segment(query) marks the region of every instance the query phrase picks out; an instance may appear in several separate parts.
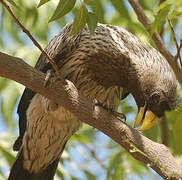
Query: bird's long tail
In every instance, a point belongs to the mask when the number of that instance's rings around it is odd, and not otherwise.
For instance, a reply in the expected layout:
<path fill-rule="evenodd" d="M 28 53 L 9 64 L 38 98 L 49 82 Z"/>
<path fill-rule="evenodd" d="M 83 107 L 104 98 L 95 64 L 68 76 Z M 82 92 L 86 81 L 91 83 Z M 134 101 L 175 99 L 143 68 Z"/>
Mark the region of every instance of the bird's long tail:
<path fill-rule="evenodd" d="M 26 113 L 27 117 L 27 124 L 26 131 L 24 135 L 20 149 L 16 159 L 11 169 L 10 175 L 8 180 L 52 180 L 54 176 L 58 163 L 60 157 L 64 149 L 66 143 L 70 138 L 78 129 L 80 127 L 81 123 L 75 116 L 68 111 L 62 107 L 58 106 L 53 102 L 38 94 L 36 94 L 32 100 Z"/>
<path fill-rule="evenodd" d="M 52 180 L 54 177 L 57 167 L 59 160 L 59 158 L 58 158 L 52 162 L 49 166 L 42 171 L 38 173 L 34 174 L 35 173 L 30 173 L 23 167 L 23 163 L 24 159 L 22 150 L 20 150 L 19 154 L 11 169 L 11 171 L 8 180 Z"/>

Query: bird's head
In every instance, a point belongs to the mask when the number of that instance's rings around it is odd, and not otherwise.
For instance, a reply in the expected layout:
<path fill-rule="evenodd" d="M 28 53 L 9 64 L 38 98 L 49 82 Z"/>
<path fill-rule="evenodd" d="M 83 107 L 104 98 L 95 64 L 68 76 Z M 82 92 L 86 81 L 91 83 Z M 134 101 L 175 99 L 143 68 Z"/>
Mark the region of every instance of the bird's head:
<path fill-rule="evenodd" d="M 162 67 L 161 66 L 156 68 L 155 70 L 151 68 L 144 72 L 143 71 L 141 76 L 139 75 L 137 91 L 135 91 L 132 93 L 134 97 L 138 107 L 138 114 L 135 123 L 134 127 L 136 127 L 140 125 L 142 126 L 137 130 L 139 130 L 143 131 L 149 129 L 156 123 L 157 119 L 163 116 L 165 111 L 173 110 L 175 108 L 176 104 L 176 99 L 177 89 L 176 80 L 171 69 L 168 64 L 164 64 L 166 65 Z"/>

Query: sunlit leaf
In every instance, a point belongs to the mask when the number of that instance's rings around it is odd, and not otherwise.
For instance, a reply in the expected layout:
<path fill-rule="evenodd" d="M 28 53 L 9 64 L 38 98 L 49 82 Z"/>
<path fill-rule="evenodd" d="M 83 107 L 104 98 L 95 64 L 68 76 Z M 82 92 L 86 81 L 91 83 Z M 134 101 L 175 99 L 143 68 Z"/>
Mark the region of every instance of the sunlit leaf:
<path fill-rule="evenodd" d="M 0 146 L 0 153 L 2 153 L 4 158 L 5 158 L 10 166 L 11 166 L 13 162 L 15 159 L 15 157 L 8 151 L 7 150 L 7 149 L 2 146 Z"/>
<path fill-rule="evenodd" d="M 130 17 L 127 10 L 124 4 L 124 1 L 122 0 L 111 0 L 112 5 L 113 5 L 118 12 L 119 12 L 122 17 L 125 16 L 127 18 L 129 18 L 128 20 L 131 18 Z"/>
<path fill-rule="evenodd" d="M 37 7 L 39 8 L 41 6 L 46 3 L 50 1 L 51 0 L 40 0 L 40 1 Z"/>
<path fill-rule="evenodd" d="M 152 35 L 155 31 L 160 32 L 161 28 L 166 21 L 166 19 L 168 16 L 171 6 L 169 3 L 167 6 L 166 6 L 158 12 L 158 13 L 155 17 L 155 21 L 152 23 L 150 32 L 151 32 Z"/>
<path fill-rule="evenodd" d="M 17 8 L 19 8 L 16 3 L 12 0 L 7 0 L 10 4 Z"/>
<path fill-rule="evenodd" d="M 84 172 L 86 175 L 88 179 L 89 180 L 96 180 L 96 177 L 90 172 L 86 170 L 84 170 Z"/>
<path fill-rule="evenodd" d="M 16 88 L 15 84 L 11 83 L 10 83 L 8 87 L 9 88 L 5 88 L 7 89 L 1 93 L 2 98 L 3 98 L 1 106 L 2 117 L 3 116 L 7 124 L 11 127 L 12 127 L 13 123 L 12 118 L 15 105 L 19 94 Z"/>
<path fill-rule="evenodd" d="M 182 155 L 182 140 L 181 136 L 182 128 L 182 119 L 181 121 L 182 117 L 182 113 L 180 112 L 179 111 L 178 116 L 174 124 L 173 128 L 174 138 L 177 150 L 178 153 Z"/>
<path fill-rule="evenodd" d="M 169 15 L 170 20 L 171 19 L 176 18 L 176 17 L 181 15 L 182 7 L 182 0 L 180 6 L 179 4 L 175 6 L 174 5 L 171 9 L 171 11 Z"/>
<path fill-rule="evenodd" d="M 63 179 L 63 174 L 59 169 L 58 167 L 56 171 L 57 176 L 61 179 Z"/>
<path fill-rule="evenodd" d="M 91 8 L 95 15 L 96 14 L 97 15 L 99 22 L 104 23 L 105 22 L 104 17 L 104 9 L 102 4 L 102 0 L 85 0 L 84 2 L 91 7 Z"/>
<path fill-rule="evenodd" d="M 158 1 L 156 0 L 139 0 L 139 2 L 141 6 L 144 10 L 153 10 L 153 8 L 156 4 Z"/>
<path fill-rule="evenodd" d="M 91 35 L 93 35 L 96 27 L 97 27 L 98 19 L 98 17 L 94 14 L 90 12 L 88 12 L 86 16 L 86 19 L 89 30 Z"/>
<path fill-rule="evenodd" d="M 71 176 L 71 180 L 80 180 L 78 178 L 72 177 Z"/>
<path fill-rule="evenodd" d="M 0 91 L 1 91 L 5 88 L 6 88 L 8 84 L 10 81 L 8 79 L 4 78 L 1 78 L 0 76 Z"/>
<path fill-rule="evenodd" d="M 176 154 L 179 154 L 180 153 L 178 149 L 179 146 L 175 143 L 178 142 L 177 137 L 174 137 L 179 133 L 174 131 L 176 131 L 177 130 L 178 132 L 178 128 L 175 126 L 178 124 L 175 124 L 180 122 L 175 122 L 182 116 L 182 112 L 178 111 L 175 110 L 175 111 L 166 112 L 165 114 L 167 122 L 168 128 L 168 145 L 172 151 Z"/>
<path fill-rule="evenodd" d="M 173 2 L 175 1 L 173 0 L 167 0 L 169 1 L 165 1 L 158 6 L 155 10 L 154 13 L 156 13 L 162 9 L 168 6 Z"/>
<path fill-rule="evenodd" d="M 160 134 L 160 123 L 159 125 L 160 121 L 159 123 L 160 120 L 158 120 L 156 124 L 150 129 L 146 131 L 141 132 L 147 137 L 156 142 L 158 141 Z"/>
<path fill-rule="evenodd" d="M 79 10 L 75 16 L 72 28 L 70 35 L 73 35 L 80 31 L 85 25 L 86 23 L 86 15 L 88 12 L 85 6 L 85 5 L 82 4 L 82 5 Z"/>
<path fill-rule="evenodd" d="M 50 22 L 59 18 L 65 15 L 70 12 L 73 8 L 76 2 L 76 0 L 60 0 L 56 8 L 56 9 L 51 18 L 49 21 Z"/>

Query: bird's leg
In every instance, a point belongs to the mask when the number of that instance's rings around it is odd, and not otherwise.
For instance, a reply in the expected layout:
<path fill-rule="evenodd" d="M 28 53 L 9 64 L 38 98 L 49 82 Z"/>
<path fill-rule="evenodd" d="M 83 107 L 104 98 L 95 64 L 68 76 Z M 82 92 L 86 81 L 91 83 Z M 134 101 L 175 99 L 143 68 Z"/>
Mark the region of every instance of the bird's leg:
<path fill-rule="evenodd" d="M 46 111 L 54 111 L 60 106 L 58 104 L 46 98 L 42 98 L 46 101 L 50 101 L 44 104 L 47 104 L 45 105 L 49 105 L 45 107 Z M 44 84 L 45 88 L 48 84 L 50 80 L 50 79 L 54 74 L 54 70 L 52 69 L 48 69 L 46 73 L 45 82 L 44 80 Z"/>
<path fill-rule="evenodd" d="M 117 118 L 121 119 L 121 120 L 125 119 L 124 120 L 126 123 L 126 118 L 125 114 L 117 112 L 112 109 L 105 106 L 104 106 L 95 99 L 94 98 L 94 103 L 96 106 L 100 106 L 109 112 L 114 116 Z"/>

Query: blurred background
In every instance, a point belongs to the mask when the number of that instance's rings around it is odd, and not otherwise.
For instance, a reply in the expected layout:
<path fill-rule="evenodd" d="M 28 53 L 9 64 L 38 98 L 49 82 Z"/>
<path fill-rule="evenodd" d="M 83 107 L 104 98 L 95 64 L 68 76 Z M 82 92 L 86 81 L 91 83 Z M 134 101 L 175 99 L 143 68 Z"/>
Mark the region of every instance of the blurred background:
<path fill-rule="evenodd" d="M 158 180 L 163 179 L 158 175 L 149 167 L 137 161 L 120 146 L 108 137 L 96 129 L 84 124 L 82 128 L 74 135 L 68 143 L 61 159 L 59 165 L 55 179 L 72 180 L 116 180 L 120 179 L 129 180 Z M 18 135 L 18 123 L 17 106 L 24 88 L 21 84 L 0 77 L 0 179 L 7 179 L 10 167 L 15 159 L 16 152 L 11 151 L 13 144 Z M 39 8 L 37 8 L 39 1 L 35 0 L 30 1 L 24 0 L 15 0 L 18 7 L 10 6 L 17 17 L 43 47 L 45 47 L 49 40 L 55 36 L 59 32 L 66 23 L 72 21 L 75 14 L 79 9 L 82 1 L 78 0 L 75 7 L 72 12 L 58 20 L 48 23 L 58 3 L 58 0 L 52 0 Z M 165 18 L 169 16 L 174 27 L 178 43 L 182 37 L 182 1 L 176 0 L 171 1 L 157 0 L 138 0 L 149 19 L 153 22 L 151 31 L 158 31 L 163 39 L 170 52 L 174 55 L 176 54 L 176 48 L 170 28 Z M 93 0 L 92 5 L 86 8 L 95 13 L 98 17 L 99 22 L 121 26 L 125 28 L 140 38 L 144 42 L 149 42 L 155 47 L 150 35 L 138 21 L 134 11 L 126 0 Z M 0 51 L 23 59 L 29 64 L 34 66 L 40 54 L 40 52 L 33 44 L 16 24 L 5 8 L 0 3 Z M 181 85 L 178 85 L 178 109 L 172 112 L 166 112 L 166 117 L 160 120 L 152 129 L 145 132 L 143 134 L 154 141 L 167 145 L 178 162 L 182 164 L 182 136 Z M 131 95 L 120 103 L 118 111 L 126 114 L 128 124 L 133 126 L 137 111 L 136 105 Z M 158 12 L 156 10 L 162 2 L 164 4 Z"/>

